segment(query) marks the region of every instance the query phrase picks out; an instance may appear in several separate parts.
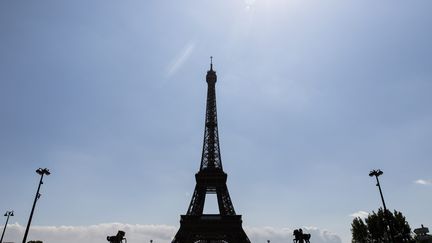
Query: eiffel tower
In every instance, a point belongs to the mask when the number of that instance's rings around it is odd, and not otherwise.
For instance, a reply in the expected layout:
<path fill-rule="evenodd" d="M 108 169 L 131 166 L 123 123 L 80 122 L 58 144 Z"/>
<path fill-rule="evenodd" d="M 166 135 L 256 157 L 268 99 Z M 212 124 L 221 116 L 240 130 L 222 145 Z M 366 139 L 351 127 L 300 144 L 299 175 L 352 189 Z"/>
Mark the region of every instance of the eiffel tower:
<path fill-rule="evenodd" d="M 250 243 L 248 238 L 242 227 L 242 222 L 241 215 L 236 214 L 230 197 L 226 183 L 227 179 L 227 174 L 223 171 L 220 150 L 218 133 L 216 103 L 216 97 L 215 86 L 217 78 L 216 73 L 213 69 L 213 64 L 211 59 L 210 70 L 207 72 L 206 79 L 208 85 L 204 140 L 202 154 L 201 163 L 199 172 L 195 174 L 196 182 L 196 186 L 186 215 L 181 215 L 180 228 L 171 243 Z M 219 210 L 219 214 L 203 214 L 205 200 L 206 194 L 216 194 Z"/>

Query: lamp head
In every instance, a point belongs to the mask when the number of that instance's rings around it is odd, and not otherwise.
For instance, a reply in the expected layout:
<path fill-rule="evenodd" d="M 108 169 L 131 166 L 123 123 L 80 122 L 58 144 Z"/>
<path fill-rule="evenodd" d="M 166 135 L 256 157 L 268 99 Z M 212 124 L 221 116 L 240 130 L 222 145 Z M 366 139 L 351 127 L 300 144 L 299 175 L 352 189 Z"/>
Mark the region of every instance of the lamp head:
<path fill-rule="evenodd" d="M 44 169 L 40 168 L 36 170 L 36 174 L 37 173 L 40 175 L 45 175 L 43 174 L 47 175 L 50 175 L 50 173 L 49 169 L 45 168 Z"/>
<path fill-rule="evenodd" d="M 378 177 L 379 176 L 383 174 L 383 172 L 382 171 L 378 169 L 379 170 L 372 170 L 369 174 L 369 176 L 373 177 L 374 176 Z"/>

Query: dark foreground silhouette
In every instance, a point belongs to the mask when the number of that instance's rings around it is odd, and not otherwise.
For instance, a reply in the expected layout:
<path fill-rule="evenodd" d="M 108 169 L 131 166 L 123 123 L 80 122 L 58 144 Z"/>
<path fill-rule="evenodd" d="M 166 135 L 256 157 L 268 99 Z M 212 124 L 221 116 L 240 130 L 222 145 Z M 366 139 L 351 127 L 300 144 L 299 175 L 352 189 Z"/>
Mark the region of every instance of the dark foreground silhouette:
<path fill-rule="evenodd" d="M 107 241 L 109 241 L 111 243 L 122 243 L 123 241 L 123 240 L 127 243 L 127 241 L 125 237 L 124 239 L 125 233 L 124 231 L 118 231 L 117 235 L 113 236 L 107 236 Z"/>
<path fill-rule="evenodd" d="M 311 234 L 304 234 L 301 228 L 299 229 L 294 230 L 293 234 L 295 238 L 293 241 L 293 242 L 298 243 L 310 243 Z"/>

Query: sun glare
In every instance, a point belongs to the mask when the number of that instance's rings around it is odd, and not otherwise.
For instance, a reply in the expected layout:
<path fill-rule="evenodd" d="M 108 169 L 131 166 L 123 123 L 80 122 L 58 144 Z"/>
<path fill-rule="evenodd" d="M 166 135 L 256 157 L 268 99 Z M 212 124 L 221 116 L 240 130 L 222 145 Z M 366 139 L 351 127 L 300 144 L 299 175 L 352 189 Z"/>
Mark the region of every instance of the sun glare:
<path fill-rule="evenodd" d="M 303 1 L 299 0 L 244 0 L 245 8 L 247 10 L 249 10 L 253 8 L 269 8 L 274 9 L 286 7 L 293 7 L 301 3 Z"/>

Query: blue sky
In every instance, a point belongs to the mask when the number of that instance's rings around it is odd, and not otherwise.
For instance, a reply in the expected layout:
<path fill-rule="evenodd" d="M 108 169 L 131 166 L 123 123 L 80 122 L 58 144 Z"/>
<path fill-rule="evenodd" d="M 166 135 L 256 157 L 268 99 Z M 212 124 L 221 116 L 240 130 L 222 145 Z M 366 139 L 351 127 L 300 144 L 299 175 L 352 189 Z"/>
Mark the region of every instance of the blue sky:
<path fill-rule="evenodd" d="M 11 220 L 25 226 L 38 180 L 35 169 L 46 166 L 53 172 L 45 181 L 33 223 L 40 226 L 89 225 L 114 222 L 179 226 L 179 215 L 186 212 L 195 183 L 194 174 L 199 168 L 203 134 L 206 91 L 205 74 L 209 66 L 209 56 L 213 55 L 218 78 L 217 95 L 221 150 L 224 169 L 229 174 L 228 185 L 236 212 L 243 215 L 244 225 L 254 227 L 296 228 L 306 226 L 330 230 L 349 243 L 351 214 L 361 211 L 371 212 L 381 206 L 375 182 L 367 175 L 371 169 L 383 169 L 382 184 L 388 207 L 402 211 L 413 228 L 423 225 L 432 227 L 432 162 L 432 68 L 431 2 L 426 0 L 408 1 L 277 0 L 167 1 L 53 1 L 0 1 L 0 185 L 0 210 L 14 209 L 17 215 Z"/>

